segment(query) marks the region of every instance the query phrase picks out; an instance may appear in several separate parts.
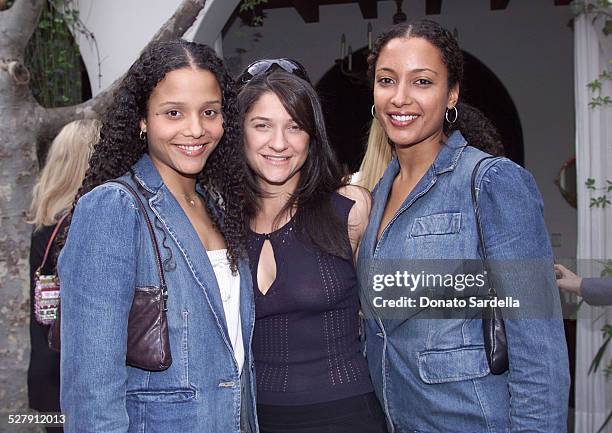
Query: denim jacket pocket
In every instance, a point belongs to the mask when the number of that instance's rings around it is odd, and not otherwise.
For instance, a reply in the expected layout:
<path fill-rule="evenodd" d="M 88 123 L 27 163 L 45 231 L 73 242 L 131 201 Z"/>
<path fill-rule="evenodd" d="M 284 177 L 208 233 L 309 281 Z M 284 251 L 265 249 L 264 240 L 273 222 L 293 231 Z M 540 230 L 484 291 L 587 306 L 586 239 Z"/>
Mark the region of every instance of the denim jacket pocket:
<path fill-rule="evenodd" d="M 431 384 L 454 382 L 483 377 L 489 374 L 489 370 L 483 346 L 468 346 L 445 350 L 430 350 L 419 352 L 418 357 L 418 364 L 419 374 L 424 383 Z"/>
<path fill-rule="evenodd" d="M 158 402 L 171 403 L 191 401 L 197 398 L 197 393 L 195 389 L 191 388 L 178 388 L 176 389 L 154 390 L 131 390 L 126 392 L 126 398 L 129 400 L 136 400 L 142 402 Z"/>
<path fill-rule="evenodd" d="M 459 233 L 461 228 L 461 215 L 460 211 L 455 213 L 443 213 L 424 216 L 416 218 L 412 225 L 409 236 L 414 237 L 430 235 L 442 235 Z"/>

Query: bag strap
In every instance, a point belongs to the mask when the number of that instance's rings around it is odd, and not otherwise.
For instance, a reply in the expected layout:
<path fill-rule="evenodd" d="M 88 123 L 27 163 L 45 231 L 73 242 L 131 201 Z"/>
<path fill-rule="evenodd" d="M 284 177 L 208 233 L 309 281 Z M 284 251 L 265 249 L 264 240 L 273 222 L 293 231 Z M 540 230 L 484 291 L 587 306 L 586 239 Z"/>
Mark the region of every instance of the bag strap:
<path fill-rule="evenodd" d="M 46 263 L 51 248 L 63 223 L 66 218 L 71 212 L 67 212 L 59 219 L 55 226 L 53 230 L 50 238 L 46 246 L 45 252 L 42 261 L 40 265 L 36 270 L 35 275 L 39 276 Z"/>
<path fill-rule="evenodd" d="M 150 219 L 141 198 L 131 185 L 124 181 L 119 179 L 113 179 L 104 183 L 118 183 L 124 187 L 134 196 L 135 200 L 143 214 L 154 248 L 161 289 L 164 302 L 163 306 L 165 311 L 167 311 L 167 302 L 168 296 L 162 260 L 158 245 Z"/>
<path fill-rule="evenodd" d="M 477 201 L 476 188 L 476 178 L 481 164 L 487 160 L 497 158 L 494 156 L 488 156 L 478 161 L 473 170 L 471 177 L 471 194 L 475 217 L 480 246 L 482 253 L 482 259 L 485 273 L 487 276 L 487 280 L 489 287 L 488 295 L 496 296 L 496 291 L 490 283 L 489 276 L 488 259 L 480 217 L 480 209 Z"/>

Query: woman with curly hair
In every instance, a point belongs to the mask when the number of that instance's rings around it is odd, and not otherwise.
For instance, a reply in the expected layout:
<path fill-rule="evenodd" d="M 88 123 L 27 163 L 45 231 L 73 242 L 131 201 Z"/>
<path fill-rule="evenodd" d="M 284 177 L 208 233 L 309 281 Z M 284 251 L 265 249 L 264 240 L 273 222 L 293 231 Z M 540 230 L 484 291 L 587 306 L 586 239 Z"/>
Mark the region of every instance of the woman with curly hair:
<path fill-rule="evenodd" d="M 542 212 L 542 201 L 531 173 L 504 157 L 493 157 L 479 149 L 495 148 L 496 139 L 483 115 L 458 103 L 464 63 L 462 53 L 452 33 L 429 19 L 395 25 L 379 36 L 368 58 L 374 97 L 372 112 L 380 126 L 379 142 L 395 154 L 373 192 L 372 213 L 360 247 L 357 265 L 361 285 L 367 360 L 375 390 L 385 410 L 390 432 L 519 432 L 558 433 L 566 431 L 569 381 L 568 359 L 559 299 L 552 267 L 552 253 Z M 504 321 L 492 321 L 485 306 L 498 303 Z M 489 344 L 493 332 L 499 345 Z M 472 309 L 461 308 L 469 298 Z M 506 350 L 499 350 L 505 340 Z"/>
<path fill-rule="evenodd" d="M 278 70 L 267 74 L 263 72 L 249 78 L 238 97 L 244 130 L 244 153 L 249 169 L 246 179 L 245 216 L 249 226 L 247 241 L 256 307 L 256 321 L 253 339 L 253 349 L 257 378 L 257 403 L 259 426 L 262 433 L 309 433 L 318 432 L 386 433 L 384 415 L 374 394 L 359 340 L 359 303 L 357 281 L 353 258 L 368 220 L 371 196 L 365 189 L 345 183 L 327 138 L 320 103 L 312 86 L 296 74 Z"/>
<path fill-rule="evenodd" d="M 66 417 L 66 432 L 182 432 L 205 433 L 255 431 L 250 345 L 254 316 L 250 274 L 244 258 L 243 213 L 243 171 L 241 163 L 234 82 L 211 48 L 182 40 L 155 43 L 145 50 L 128 71 L 104 117 L 100 143 L 96 147 L 71 218 L 69 232 L 58 262 L 61 290 L 61 405 Z M 128 338 L 128 317 L 133 327 L 131 312 L 136 288 L 163 287 L 171 361 L 170 367 L 150 368 L 131 361 L 128 353 L 135 342 Z M 164 337 L 146 334 L 136 341 L 140 344 Z"/>

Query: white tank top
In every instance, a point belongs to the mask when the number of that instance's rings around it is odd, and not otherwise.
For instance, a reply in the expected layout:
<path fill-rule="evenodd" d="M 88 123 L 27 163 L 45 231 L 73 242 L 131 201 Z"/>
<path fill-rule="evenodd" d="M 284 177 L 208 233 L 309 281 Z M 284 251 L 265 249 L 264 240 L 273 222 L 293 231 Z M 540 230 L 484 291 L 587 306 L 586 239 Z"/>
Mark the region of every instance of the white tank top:
<path fill-rule="evenodd" d="M 240 275 L 232 275 L 229 261 L 226 256 L 226 249 L 207 251 L 208 257 L 212 265 L 218 283 L 224 310 L 227 327 L 230 340 L 239 369 L 240 374 L 242 371 L 245 356 L 241 326 L 240 309 Z"/>

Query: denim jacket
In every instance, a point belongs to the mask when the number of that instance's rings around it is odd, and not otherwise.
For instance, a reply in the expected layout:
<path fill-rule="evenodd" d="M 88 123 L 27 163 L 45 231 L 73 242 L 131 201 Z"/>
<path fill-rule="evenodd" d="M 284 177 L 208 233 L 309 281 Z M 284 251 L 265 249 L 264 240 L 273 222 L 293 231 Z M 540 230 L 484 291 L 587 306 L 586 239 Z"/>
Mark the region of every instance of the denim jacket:
<path fill-rule="evenodd" d="M 399 260 L 408 268 L 419 260 L 466 259 L 480 260 L 479 243 L 471 194 L 471 176 L 476 163 L 489 155 L 469 146 L 459 132 L 454 132 L 442 147 L 434 163 L 408 196 L 377 241 L 377 234 L 392 184 L 399 171 L 399 162 L 393 159 L 373 193 L 373 210 L 360 247 L 358 267 L 365 320 L 366 351 L 370 372 L 377 394 L 386 413 L 391 433 L 486 433 L 517 432 L 566 433 L 569 380 L 568 358 L 557 288 L 554 277 L 552 253 L 543 216 L 543 203 L 532 176 L 524 169 L 504 157 L 483 161 L 476 178 L 477 196 L 485 244 L 489 260 L 511 265 L 514 274 L 501 272 L 496 285 L 499 298 L 510 296 L 529 304 L 533 294 L 538 300 L 546 299 L 547 317 L 534 313 L 505 319 L 510 370 L 500 375 L 491 375 L 485 353 L 481 315 L 446 319 L 391 317 L 372 304 L 372 269 L 380 262 Z"/>
<path fill-rule="evenodd" d="M 135 286 L 159 286 L 159 280 L 151 238 L 141 211 L 134 198 L 124 187 L 114 183 L 103 184 L 82 197 L 75 208 L 68 238 L 59 258 L 62 304 L 61 407 L 67 418 L 65 428 L 68 433 L 102 432 L 106 433 L 145 432 L 237 433 L 241 431 L 241 406 L 251 431 L 256 432 L 251 343 L 254 320 L 254 306 L 249 268 L 246 262 L 240 262 L 240 311 L 245 353 L 242 381 L 229 339 L 221 297 L 213 269 L 197 234 L 178 203 L 165 185 L 149 157 L 146 153 L 132 168 L 136 176 L 125 175 L 121 179 L 131 184 L 141 197 L 153 226 L 164 264 L 168 291 L 167 313 L 172 363 L 166 371 L 150 372 L 125 365 L 128 318 Z M 148 191 L 145 198 L 141 189 Z"/>

